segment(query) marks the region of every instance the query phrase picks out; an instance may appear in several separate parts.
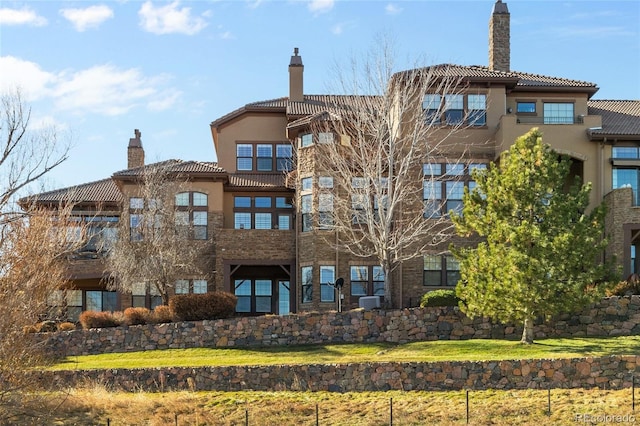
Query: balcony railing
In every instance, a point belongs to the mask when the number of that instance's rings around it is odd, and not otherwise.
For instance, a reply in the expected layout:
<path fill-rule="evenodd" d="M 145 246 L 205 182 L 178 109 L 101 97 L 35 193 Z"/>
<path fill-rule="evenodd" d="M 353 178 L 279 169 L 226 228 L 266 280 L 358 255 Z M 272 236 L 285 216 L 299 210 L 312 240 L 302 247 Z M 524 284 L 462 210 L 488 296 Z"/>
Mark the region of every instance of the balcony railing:
<path fill-rule="evenodd" d="M 530 116 L 517 116 L 517 123 L 522 124 L 546 124 L 551 125 L 574 124 L 584 124 L 584 115 L 579 115 L 574 117 L 552 117 Z"/>

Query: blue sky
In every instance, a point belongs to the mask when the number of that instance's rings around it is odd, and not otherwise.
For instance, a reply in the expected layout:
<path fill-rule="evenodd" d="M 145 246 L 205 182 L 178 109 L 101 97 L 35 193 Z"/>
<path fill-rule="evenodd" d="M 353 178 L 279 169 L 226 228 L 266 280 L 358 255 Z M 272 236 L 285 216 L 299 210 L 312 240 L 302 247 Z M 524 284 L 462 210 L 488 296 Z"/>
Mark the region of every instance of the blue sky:
<path fill-rule="evenodd" d="M 70 135 L 73 144 L 69 160 L 49 175 L 44 187 L 52 189 L 105 178 L 126 167 L 126 146 L 135 129 L 140 129 L 148 163 L 173 158 L 188 160 L 216 161 L 208 123 L 247 103 L 288 95 L 288 63 L 294 47 L 298 47 L 305 66 L 304 81 L 306 94 L 326 93 L 334 63 L 343 63 L 371 48 L 377 34 L 391 35 L 395 42 L 399 70 L 422 58 L 422 63 L 454 63 L 466 65 L 488 65 L 488 21 L 495 0 L 450 1 L 265 0 L 129 1 L 23 1 L 1 0 L 0 5 L 0 92 L 19 86 L 32 109 L 33 128 L 49 122 Z M 594 82 L 601 88 L 594 99 L 640 99 L 640 1 L 542 1 L 506 0 L 511 16 L 511 66 L 513 70 Z"/>

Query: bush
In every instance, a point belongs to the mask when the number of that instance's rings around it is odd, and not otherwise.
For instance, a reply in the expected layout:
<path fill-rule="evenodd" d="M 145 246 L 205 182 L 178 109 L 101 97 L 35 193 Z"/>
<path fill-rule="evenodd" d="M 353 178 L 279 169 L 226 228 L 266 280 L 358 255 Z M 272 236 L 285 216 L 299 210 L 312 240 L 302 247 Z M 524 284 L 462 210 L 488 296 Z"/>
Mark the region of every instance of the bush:
<path fill-rule="evenodd" d="M 198 294 L 191 294 L 177 295 L 172 297 L 169 302 L 169 306 L 176 320 L 185 321 L 214 320 L 212 319 L 228 318 L 234 315 L 237 301 L 237 297 L 233 294 L 227 292 L 215 291 L 210 293 Z"/>
<path fill-rule="evenodd" d="M 38 333 L 38 330 L 36 326 L 37 325 L 27 325 L 29 326 L 24 326 L 23 329 L 24 334 Z"/>
<path fill-rule="evenodd" d="M 606 290 L 606 296 L 621 296 L 636 295 L 640 294 L 640 279 L 637 274 L 632 274 L 625 280 L 620 282 L 613 287 Z"/>
<path fill-rule="evenodd" d="M 37 323 L 36 326 L 37 332 L 45 333 L 48 332 L 53 332 L 57 331 L 57 327 L 55 321 L 48 320 Z"/>
<path fill-rule="evenodd" d="M 151 317 L 151 312 L 149 309 L 142 307 L 130 307 L 124 310 L 124 320 L 127 325 L 143 325 L 150 322 Z"/>
<path fill-rule="evenodd" d="M 57 326 L 58 331 L 71 331 L 76 329 L 76 325 L 74 323 L 68 322 L 61 322 L 63 323 L 59 323 Z"/>
<path fill-rule="evenodd" d="M 150 316 L 150 322 L 158 324 L 159 323 L 169 323 L 173 321 L 173 313 L 168 305 L 160 305 L 155 307 Z"/>
<path fill-rule="evenodd" d="M 460 299 L 455 295 L 455 290 L 451 289 L 438 289 L 426 293 L 422 296 L 420 306 L 423 307 L 450 306 L 459 306 Z"/>
<path fill-rule="evenodd" d="M 84 329 L 99 328 L 114 327 L 119 326 L 122 322 L 122 320 L 112 312 L 96 311 L 85 311 L 81 313 L 79 319 L 80 323 Z"/>

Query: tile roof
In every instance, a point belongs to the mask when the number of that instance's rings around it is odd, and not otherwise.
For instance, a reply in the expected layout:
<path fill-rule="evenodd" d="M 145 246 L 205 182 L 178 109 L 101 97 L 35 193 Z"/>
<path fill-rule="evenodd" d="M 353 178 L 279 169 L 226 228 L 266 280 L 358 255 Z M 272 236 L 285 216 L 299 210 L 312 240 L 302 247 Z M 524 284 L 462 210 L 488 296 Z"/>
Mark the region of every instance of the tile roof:
<path fill-rule="evenodd" d="M 162 168 L 164 172 L 175 174 L 183 173 L 188 174 L 218 174 L 223 175 L 227 172 L 222 168 L 218 167 L 217 162 L 186 161 L 173 159 L 150 164 L 136 168 L 122 170 L 113 174 L 113 178 L 121 178 L 141 176 L 145 169 L 152 167 L 157 167 Z"/>
<path fill-rule="evenodd" d="M 588 111 L 589 115 L 602 115 L 602 129 L 590 129 L 590 135 L 593 139 L 594 137 L 615 136 L 627 136 L 636 139 L 640 139 L 640 100 L 590 100 L 588 103 Z"/>
<path fill-rule="evenodd" d="M 587 89 L 596 92 L 597 86 L 593 83 L 577 80 L 539 75 L 535 74 L 513 71 L 505 72 L 501 71 L 491 70 L 486 66 L 477 66 L 479 65 L 468 66 L 452 64 L 441 64 L 423 68 L 423 70 L 428 70 L 433 76 L 438 78 L 451 77 L 458 77 L 472 81 L 486 81 L 495 80 L 507 82 L 511 82 L 519 88 L 535 87 L 538 88 L 542 87 L 549 88 L 555 87 L 560 88 L 576 88 Z M 413 72 L 411 70 L 396 73 L 396 76 L 402 76 L 403 74 Z"/>
<path fill-rule="evenodd" d="M 286 176 L 284 173 L 274 174 L 229 174 L 229 180 L 228 187 L 241 188 L 257 188 L 286 189 Z"/>
<path fill-rule="evenodd" d="M 112 204 L 113 203 L 118 203 L 122 201 L 122 195 L 114 181 L 110 178 L 46 192 L 23 198 L 19 201 L 19 205 L 25 205 L 32 201 L 40 204 L 66 202 L 83 203 L 96 203 L 100 202 Z"/>

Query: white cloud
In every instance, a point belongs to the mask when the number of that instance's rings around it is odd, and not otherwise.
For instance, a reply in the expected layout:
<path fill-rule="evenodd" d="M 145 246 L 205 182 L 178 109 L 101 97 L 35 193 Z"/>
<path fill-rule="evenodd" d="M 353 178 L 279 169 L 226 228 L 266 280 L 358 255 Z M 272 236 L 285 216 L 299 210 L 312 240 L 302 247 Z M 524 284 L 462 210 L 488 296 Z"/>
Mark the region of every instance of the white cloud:
<path fill-rule="evenodd" d="M 391 15 L 395 15 L 400 14 L 403 10 L 404 9 L 392 3 L 390 3 L 386 5 L 385 10 L 387 14 Z"/>
<path fill-rule="evenodd" d="M 337 23 L 339 24 L 335 24 L 331 29 L 332 34 L 336 35 L 340 35 L 343 33 L 345 24 L 343 23 Z"/>
<path fill-rule="evenodd" d="M 180 1 L 177 0 L 165 6 L 155 7 L 151 1 L 146 1 L 142 6 L 138 13 L 140 18 L 140 25 L 146 31 L 156 34 L 165 34 L 178 33 L 192 35 L 197 33 L 207 26 L 207 22 L 201 17 L 196 17 L 191 15 L 191 8 L 187 7 L 179 8 Z"/>
<path fill-rule="evenodd" d="M 334 7 L 335 0 L 310 0 L 308 7 L 311 12 L 318 13 L 325 13 L 330 11 Z"/>
<path fill-rule="evenodd" d="M 56 86 L 54 93 L 57 108 L 77 112 L 90 112 L 112 116 L 124 114 L 133 108 L 142 105 L 158 109 L 160 104 L 168 108 L 169 102 L 166 93 L 160 93 L 159 87 L 167 81 L 169 77 L 162 75 L 151 77 L 144 76 L 139 69 L 132 69 L 122 70 L 110 65 L 100 65 L 74 73 Z M 171 102 L 175 101 L 179 96 L 174 96 Z"/>
<path fill-rule="evenodd" d="M 47 25 L 47 20 L 43 17 L 39 16 L 36 12 L 29 8 L 18 9 L 0 8 L 0 24 L 5 25 L 20 25 L 43 26 Z"/>
<path fill-rule="evenodd" d="M 89 28 L 95 28 L 108 19 L 113 18 L 114 14 L 112 9 L 104 5 L 95 5 L 82 9 L 72 8 L 60 10 L 60 14 L 74 25 L 77 31 L 82 32 Z"/>
<path fill-rule="evenodd" d="M 38 64 L 20 59 L 12 56 L 2 56 L 0 59 L 0 93 L 7 93 L 19 89 L 25 100 L 32 101 L 45 96 L 49 93 L 49 86 L 57 80 L 55 75 L 42 70 Z"/>
<path fill-rule="evenodd" d="M 165 74 L 146 76 L 138 69 L 120 69 L 112 65 L 99 65 L 84 70 L 74 71 L 49 72 L 42 69 L 38 64 L 10 56 L 0 57 L 0 93 L 5 93 L 19 88 L 26 101 L 50 99 L 58 110 L 79 114 L 92 113 L 113 116 L 123 114 L 138 106 L 155 111 L 168 109 L 178 102 L 182 95 L 180 91 L 167 85 L 171 77 Z"/>

